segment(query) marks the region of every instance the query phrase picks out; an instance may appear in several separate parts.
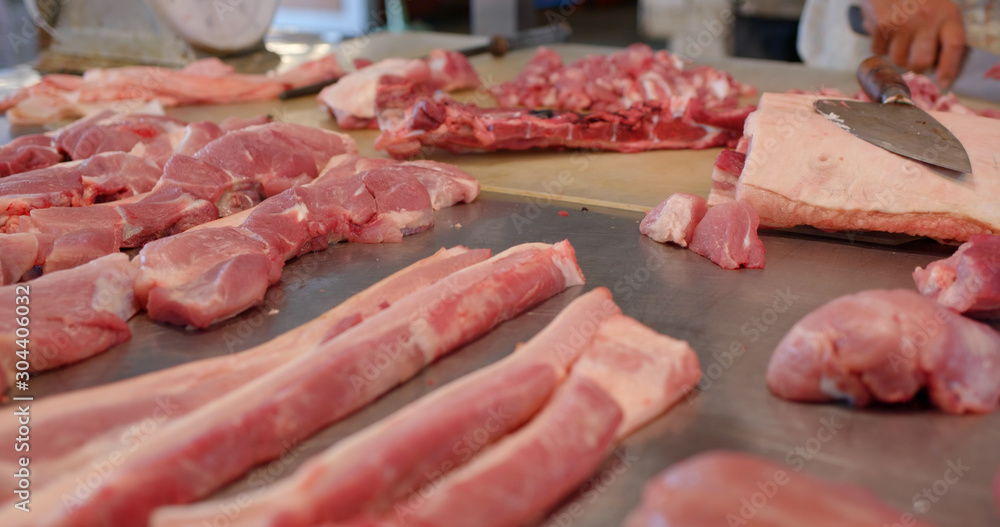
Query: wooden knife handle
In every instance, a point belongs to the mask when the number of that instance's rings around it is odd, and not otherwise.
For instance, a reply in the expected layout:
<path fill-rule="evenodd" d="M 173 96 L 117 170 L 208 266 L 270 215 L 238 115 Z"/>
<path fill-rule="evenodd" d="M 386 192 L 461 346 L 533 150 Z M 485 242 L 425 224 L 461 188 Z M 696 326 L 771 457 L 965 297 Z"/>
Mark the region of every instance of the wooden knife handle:
<path fill-rule="evenodd" d="M 858 81 L 862 89 L 871 100 L 883 103 L 898 103 L 914 105 L 909 88 L 897 70 L 887 61 L 882 57 L 874 56 L 863 61 L 859 67 L 857 74 Z"/>

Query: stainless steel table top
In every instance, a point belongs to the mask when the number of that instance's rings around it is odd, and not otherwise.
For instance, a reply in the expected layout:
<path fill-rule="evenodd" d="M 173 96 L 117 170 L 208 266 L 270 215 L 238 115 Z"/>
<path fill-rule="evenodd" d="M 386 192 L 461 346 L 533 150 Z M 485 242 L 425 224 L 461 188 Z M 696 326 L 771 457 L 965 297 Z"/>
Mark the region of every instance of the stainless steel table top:
<path fill-rule="evenodd" d="M 982 527 L 999 524 L 990 488 L 1000 462 L 1000 414 L 951 417 L 923 403 L 860 410 L 842 406 L 794 404 L 771 396 L 764 381 L 767 362 L 777 342 L 801 316 L 837 296 L 870 288 L 912 288 L 911 271 L 951 251 L 928 240 L 892 247 L 763 232 L 767 263 L 764 270 L 724 271 L 691 251 L 654 242 L 638 233 L 639 213 L 556 202 L 486 193 L 475 203 L 438 211 L 434 228 L 397 244 L 342 244 L 293 260 L 285 269 L 282 282 L 271 288 L 266 304 L 201 333 L 155 324 L 141 314 L 130 322 L 135 337 L 96 358 L 37 377 L 32 384 L 34 395 L 56 393 L 125 378 L 192 360 L 247 349 L 315 317 L 383 277 L 445 246 L 489 247 L 496 252 L 522 242 L 555 242 L 568 237 L 574 246 L 588 284 L 564 292 L 448 356 L 366 408 L 313 437 L 281 460 L 263 467 L 218 494 L 233 499 L 255 496 L 266 483 L 286 476 L 307 457 L 460 376 L 498 360 L 540 330 L 571 300 L 595 286 L 609 287 L 624 312 L 660 332 L 689 341 L 698 354 L 706 379 L 696 394 L 626 440 L 617 450 L 628 467 L 616 472 L 609 461 L 578 494 L 571 496 L 541 525 L 616 526 L 639 500 L 643 482 L 674 462 L 706 449 L 728 448 L 766 456 L 794 470 L 865 486 L 896 507 L 942 526 Z M 946 472 L 951 466 L 966 467 L 957 481 L 945 482 Z"/>

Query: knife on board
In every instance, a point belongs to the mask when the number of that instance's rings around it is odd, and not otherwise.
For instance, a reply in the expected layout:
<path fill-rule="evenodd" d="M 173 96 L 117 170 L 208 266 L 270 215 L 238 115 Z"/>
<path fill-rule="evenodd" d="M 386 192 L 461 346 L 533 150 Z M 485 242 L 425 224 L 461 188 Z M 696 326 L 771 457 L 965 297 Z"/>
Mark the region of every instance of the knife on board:
<path fill-rule="evenodd" d="M 1000 64 L 1000 56 L 978 47 L 966 46 L 966 51 L 962 63 L 959 75 L 952 84 L 951 91 L 959 95 L 974 97 L 989 101 L 1000 102 L 1000 81 L 984 77 L 986 72 L 995 65 Z M 863 24 L 863 14 L 860 6 L 853 5 L 848 8 L 848 20 L 853 31 L 861 36 L 869 36 Z"/>
<path fill-rule="evenodd" d="M 455 50 L 468 57 L 481 54 L 489 53 L 496 57 L 501 57 L 511 50 L 534 47 L 564 41 L 571 35 L 571 28 L 566 21 L 526 30 L 509 37 L 498 35 L 493 36 L 487 44 Z M 279 94 L 279 98 L 284 100 L 317 93 L 327 86 L 335 83 L 339 79 L 329 79 L 312 84 L 288 90 Z"/>
<path fill-rule="evenodd" d="M 871 57 L 862 62 L 858 70 L 858 80 L 863 90 L 874 103 L 849 100 L 821 99 L 814 102 L 814 109 L 826 119 L 859 138 L 896 154 L 960 173 L 972 172 L 971 162 L 963 145 L 949 130 L 925 111 L 919 108 L 913 103 L 909 89 L 896 68 L 881 57 Z"/>

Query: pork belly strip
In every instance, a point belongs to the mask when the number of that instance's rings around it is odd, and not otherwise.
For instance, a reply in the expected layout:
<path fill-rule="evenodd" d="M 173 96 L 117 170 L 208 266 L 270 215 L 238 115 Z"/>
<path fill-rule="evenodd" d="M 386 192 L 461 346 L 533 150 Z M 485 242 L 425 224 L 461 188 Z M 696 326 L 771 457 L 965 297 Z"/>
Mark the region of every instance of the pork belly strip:
<path fill-rule="evenodd" d="M 913 274 L 916 286 L 920 293 L 953 310 L 977 318 L 1000 318 L 1000 235 L 972 235 L 951 257 L 930 263 L 926 268 L 917 268 Z"/>
<path fill-rule="evenodd" d="M 416 506 L 404 500 L 395 504 L 392 511 L 375 520 L 361 519 L 351 525 L 415 525 L 429 527 L 444 525 L 474 525 L 484 527 L 512 527 L 534 523 L 596 470 L 616 442 L 664 412 L 692 388 L 701 376 L 697 358 L 688 344 L 657 333 L 631 318 L 617 314 L 602 323 L 581 357 L 572 367 L 570 374 L 553 398 L 533 420 L 434 484 L 433 493 Z"/>
<path fill-rule="evenodd" d="M 135 260 L 140 272 L 136 282 L 136 293 L 152 319 L 175 324 L 204 327 L 237 314 L 262 301 L 268 287 L 278 281 L 285 261 L 343 240 L 366 243 L 397 242 L 407 235 L 425 230 L 433 224 L 432 205 L 449 206 L 460 200 L 470 201 L 478 195 L 478 184 L 468 175 L 455 167 L 429 162 L 383 164 L 363 159 L 350 159 L 329 170 L 310 184 L 294 187 L 266 200 L 250 211 L 204 224 L 190 231 L 148 244 Z M 365 166 L 371 167 L 358 173 L 354 171 Z M 427 189 L 435 191 L 432 198 Z"/>
<path fill-rule="evenodd" d="M 296 184 L 313 180 L 333 159 L 357 153 L 357 146 L 350 137 L 334 132 L 288 123 L 270 123 L 238 129 L 215 140 L 196 153 L 196 159 L 179 154 L 173 155 L 164 167 L 164 173 L 152 191 L 125 200 L 73 210 L 63 209 L 36 210 L 18 220 L 17 232 L 37 235 L 33 258 L 21 257 L 16 263 L 4 249 L 0 251 L 4 276 L 22 276 L 34 266 L 41 266 L 44 273 L 72 267 L 123 248 L 140 247 L 149 241 L 186 230 L 191 227 L 252 206 L 263 197 L 274 195 Z M 25 243 L 0 236 L 0 249 Z"/>
<path fill-rule="evenodd" d="M 123 253 L 106 256 L 74 269 L 51 274 L 22 285 L 11 285 L 0 288 L 0 391 L 5 393 L 15 379 L 16 363 L 20 360 L 26 360 L 32 372 L 43 371 L 91 357 L 130 337 L 131 333 L 126 321 L 140 309 L 134 298 L 132 284 L 136 271 Z M 25 317 L 29 324 L 28 353 L 26 358 L 15 354 L 19 350 L 17 329 L 23 327 L 16 322 Z M 27 315 L 16 315 L 16 307 L 25 305 L 29 311 Z"/>
<path fill-rule="evenodd" d="M 674 97 L 664 101 L 646 101 L 616 112 L 597 112 L 582 114 L 569 111 L 533 110 L 522 108 L 486 108 L 431 96 L 405 79 L 385 75 L 381 78 L 376 98 L 376 112 L 381 132 L 374 145 L 399 159 L 417 155 L 423 147 L 439 148 L 457 153 L 540 148 L 582 148 L 626 152 L 635 152 L 658 149 L 698 149 L 735 144 L 742 134 L 743 122 L 753 108 L 709 110 L 697 99 Z"/>
<path fill-rule="evenodd" d="M 106 526 L 142 524 L 158 506 L 190 502 L 207 495 L 261 462 L 274 459 L 315 432 L 364 406 L 413 375 L 429 363 L 567 287 L 584 283 L 571 245 L 565 241 L 554 245 L 522 244 L 478 264 L 472 265 L 414 294 L 274 370 L 159 429 L 125 457 L 109 477 L 70 508 L 62 505 L 67 494 L 73 497 L 80 475 L 89 472 L 88 468 L 65 474 L 33 495 L 35 512 L 30 519 L 9 509 L 0 513 L 3 525 L 43 525 Z"/>
<path fill-rule="evenodd" d="M 807 315 L 794 325 L 778 345 L 768 365 L 767 385 L 775 395 L 790 400 L 808 402 L 846 401 L 857 406 L 864 406 L 876 400 L 891 403 L 907 402 L 925 387 L 934 405 L 951 414 L 992 412 L 1000 402 L 1000 334 L 987 325 L 965 318 L 911 290 L 870 290 L 835 299 Z"/>
<path fill-rule="evenodd" d="M 42 486 L 58 475 L 90 464 L 104 453 L 123 447 L 139 437 L 136 432 L 148 418 L 161 421 L 176 419 L 247 383 L 310 350 L 414 292 L 421 290 L 453 273 L 491 257 L 488 249 L 471 250 L 460 246 L 438 252 L 391 275 L 352 297 L 315 319 L 268 342 L 243 352 L 196 361 L 115 383 L 46 398 L 32 405 L 37 412 L 31 424 L 36 436 L 32 444 L 33 484 Z M 10 449 L 0 453 L 0 468 L 15 472 L 19 454 Z M 17 423 L 13 420 L 0 420 L 0 436 L 14 441 L 17 434 Z"/>
<path fill-rule="evenodd" d="M 807 525 L 814 527 L 879 527 L 898 524 L 905 514 L 888 506 L 874 494 L 858 486 L 825 481 L 748 454 L 718 450 L 698 454 L 673 465 L 649 481 L 645 486 L 642 501 L 625 522 L 625 527 L 654 527 L 663 526 L 710 527 L 749 524 L 770 527 L 797 527 Z M 932 527 L 910 517 L 912 527 Z M 758 499 L 753 496 L 762 496 L 766 499 L 765 506 L 757 506 Z"/>
<path fill-rule="evenodd" d="M 804 225 L 833 230 L 866 230 L 902 233 L 944 240 L 967 241 L 972 234 L 1000 234 L 1000 167 L 994 161 L 995 146 L 1000 143 L 1000 121 L 983 117 L 942 112 L 930 112 L 963 143 L 971 159 L 973 170 L 972 174 L 957 174 L 898 156 L 851 135 L 815 112 L 812 106 L 815 96 L 766 93 L 762 96 L 759 110 L 748 117 L 745 132 L 751 138 L 744 168 L 737 184 L 735 197 L 750 203 L 760 216 L 762 227 L 783 228 Z"/>
<path fill-rule="evenodd" d="M 388 511 L 394 502 L 403 499 L 423 485 L 437 482 L 450 470 L 465 463 L 477 452 L 528 421 L 546 402 L 605 320 L 620 313 L 607 288 L 598 288 L 572 302 L 544 329 L 500 362 L 465 376 L 410 404 L 405 408 L 328 449 L 312 459 L 289 478 L 282 480 L 228 520 L 234 525 L 281 525 L 287 527 L 316 525 L 325 522 L 345 522 L 359 515 L 373 515 Z M 157 527 L 196 525 L 213 518 L 229 502 L 221 500 L 187 506 L 167 507 L 155 511 L 151 524 Z M 468 434 L 476 434 L 475 451 L 468 447 L 455 449 Z"/>
<path fill-rule="evenodd" d="M 151 191 L 162 173 L 162 168 L 143 158 L 120 152 L 111 152 L 96 155 L 81 161 L 68 162 L 0 179 L 0 227 L 16 222 L 16 218 L 36 209 L 52 207 L 85 206 L 99 202 L 109 202 Z"/>

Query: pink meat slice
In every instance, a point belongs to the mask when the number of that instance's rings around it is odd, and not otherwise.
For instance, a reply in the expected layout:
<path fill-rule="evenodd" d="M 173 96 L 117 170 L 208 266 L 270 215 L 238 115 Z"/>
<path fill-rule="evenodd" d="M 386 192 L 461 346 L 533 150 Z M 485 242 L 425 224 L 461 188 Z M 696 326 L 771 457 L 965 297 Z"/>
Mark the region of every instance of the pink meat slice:
<path fill-rule="evenodd" d="M 125 457 L 119 466 L 71 510 L 60 505 L 65 495 L 73 493 L 80 473 L 90 468 L 64 474 L 32 495 L 37 514 L 29 519 L 8 510 L 0 513 L 0 520 L 5 526 L 36 525 L 112 526 L 145 523 L 155 507 L 189 502 L 204 496 L 259 463 L 278 457 L 288 448 L 365 405 L 413 375 L 429 363 L 567 287 L 584 283 L 571 245 L 565 241 L 554 245 L 534 244 L 519 245 L 488 260 L 466 268 L 404 299 L 269 373 L 160 428 Z M 395 350 L 387 362 L 376 358 L 384 355 L 388 346 Z"/>
<path fill-rule="evenodd" d="M 462 524 L 489 527 L 524 525 L 539 519 L 555 503 L 575 488 L 598 468 L 614 444 L 616 431 L 622 418 L 622 412 L 615 400 L 587 377 L 571 377 L 559 388 L 545 408 L 529 423 L 450 475 L 435 488 L 435 493 L 418 508 L 398 504 L 395 514 L 376 522 L 363 520 L 348 524 L 362 526 L 384 526 L 409 525 L 425 527 Z"/>
<path fill-rule="evenodd" d="M 64 157 L 58 148 L 53 137 L 41 134 L 33 134 L 15 138 L 6 144 L 0 147 L 0 178 L 12 175 L 39 169 L 54 165 L 63 161 Z"/>
<path fill-rule="evenodd" d="M 366 66 L 346 75 L 337 82 L 323 89 L 318 96 L 319 104 L 327 109 L 342 129 L 378 128 L 375 110 L 376 89 L 380 79 L 387 75 L 399 76 L 430 91 L 439 90 L 451 91 L 480 86 L 480 78 L 464 55 L 455 51 L 433 50 L 426 60 L 416 59 L 389 58 Z"/>
<path fill-rule="evenodd" d="M 194 157 L 234 174 L 253 179 L 261 185 L 264 196 L 272 196 L 292 186 L 309 182 L 320 174 L 333 157 L 358 153 L 357 146 L 351 137 L 332 131 L 290 123 L 274 122 L 267 124 L 248 127 L 228 133 L 204 147 Z"/>
<path fill-rule="evenodd" d="M 366 243 L 401 242 L 403 237 L 428 229 L 433 225 L 433 213 L 429 193 L 420 181 L 406 171 L 397 170 L 393 167 L 379 167 L 363 172 L 358 175 L 367 190 L 375 200 L 376 214 L 373 220 L 354 229 L 348 237 L 348 241 Z"/>
<path fill-rule="evenodd" d="M 6 110 L 8 119 L 14 124 L 44 124 L 51 121 L 82 116 L 97 109 L 154 101 L 158 101 L 164 107 L 199 104 L 216 104 L 273 99 L 285 90 L 339 77 L 343 74 L 335 56 L 330 54 L 277 75 L 252 75 L 236 73 L 234 69 L 215 58 L 201 59 L 179 70 L 150 66 L 137 66 L 118 68 L 88 70 L 82 78 L 68 75 L 45 75 L 38 84 L 24 88 L 0 102 L 0 111 Z"/>
<path fill-rule="evenodd" d="M 383 168 L 394 165 L 396 171 L 408 173 L 416 177 L 427 190 L 430 195 L 431 205 L 434 210 L 438 210 L 452 206 L 460 202 L 470 203 L 478 197 L 480 190 L 480 183 L 468 173 L 454 165 L 431 160 L 398 161 L 378 158 L 364 158 L 358 161 L 358 170 L 365 170 L 376 167 Z"/>
<path fill-rule="evenodd" d="M 93 156 L 83 161 L 60 163 L 49 167 L 0 179 L 0 225 L 8 230 L 16 227 L 17 217 L 39 208 L 93 205 L 96 201 L 109 202 L 147 192 L 153 188 L 162 173 L 161 169 L 148 160 L 121 152 L 112 152 Z"/>
<path fill-rule="evenodd" d="M 161 137 L 183 132 L 186 123 L 170 117 L 145 114 L 114 114 L 89 125 L 69 128 L 56 135 L 56 140 L 61 150 L 72 160 L 84 159 L 103 152 L 129 152 L 138 145 L 152 142 Z"/>
<path fill-rule="evenodd" d="M 39 256 L 40 245 L 39 234 L 2 234 L 0 238 L 0 287 L 20 281 L 21 277 L 35 266 Z M 51 239 L 47 242 L 51 245 Z"/>
<path fill-rule="evenodd" d="M 951 257 L 930 263 L 926 268 L 917 268 L 913 274 L 917 289 L 922 294 L 955 311 L 978 318 L 1000 318 L 1000 235 L 972 235 Z"/>
<path fill-rule="evenodd" d="M 745 152 L 727 149 L 720 153 L 714 164 L 712 175 L 712 184 L 707 203 L 712 206 L 725 202 L 735 200 L 736 188 L 740 175 L 743 171 L 746 158 Z"/>
<path fill-rule="evenodd" d="M 281 525 L 288 527 L 316 525 L 325 522 L 343 522 L 362 514 L 371 515 L 386 512 L 393 504 L 429 482 L 436 482 L 452 469 L 468 461 L 473 454 L 471 449 L 453 449 L 466 435 L 474 433 L 489 422 L 488 437 L 476 442 L 478 451 L 524 424 L 544 405 L 602 323 L 620 312 L 607 289 L 598 288 L 571 303 L 548 326 L 504 360 L 460 379 L 411 404 L 397 413 L 313 458 L 292 476 L 275 485 L 230 519 L 233 525 Z M 155 513 L 151 524 L 157 527 L 198 525 L 214 516 L 222 502 L 208 502 L 190 506 L 161 508 Z"/>
<path fill-rule="evenodd" d="M 85 207 L 36 209 L 29 215 L 20 217 L 18 224 L 18 233 L 36 234 L 39 241 L 39 250 L 35 265 L 41 265 L 44 273 L 73 268 L 106 255 L 118 252 L 122 242 L 124 223 L 120 214 L 110 204 Z"/>
<path fill-rule="evenodd" d="M 701 100 L 679 97 L 641 102 L 626 109 L 613 112 L 600 111 L 584 114 L 566 110 L 532 110 L 514 107 L 486 108 L 431 95 L 426 89 L 400 77 L 385 76 L 380 79 L 376 96 L 376 111 L 381 132 L 374 146 L 398 159 L 416 156 L 424 146 L 444 149 L 456 153 L 543 148 L 561 149 L 582 148 L 629 152 L 663 149 L 698 149 L 735 144 L 742 133 L 743 121 L 753 108 L 708 108 Z"/>
<path fill-rule="evenodd" d="M 764 268 L 765 250 L 762 242 L 756 233 L 760 221 L 754 209 L 746 202 L 737 200 L 712 206 L 695 228 L 689 248 L 694 252 L 709 259 L 723 269 L 754 268 Z"/>
<path fill-rule="evenodd" d="M 137 258 L 138 275 L 135 282 L 136 297 L 152 319 L 182 325 L 206 327 L 219 318 L 219 313 L 234 308 L 243 310 L 261 301 L 268 285 L 280 279 L 282 262 L 271 257 L 266 243 L 243 229 L 232 227 L 221 227 L 210 229 L 199 229 L 151 242 L 144 247 Z"/>
<path fill-rule="evenodd" d="M 401 76 L 419 84 L 425 84 L 430 78 L 431 72 L 426 62 L 418 59 L 389 58 L 347 74 L 335 83 L 323 89 L 318 96 L 319 103 L 327 109 L 342 129 L 377 128 L 375 109 L 376 87 L 380 78 L 388 74 Z"/>
<path fill-rule="evenodd" d="M 796 323 L 776 348 L 768 366 L 767 381 L 770 390 L 777 396 L 794 401 L 817 402 L 844 400 L 857 406 L 864 406 L 874 401 L 897 403 L 909 401 L 925 387 L 934 405 L 949 413 L 981 413 L 993 411 L 1000 402 L 1000 334 L 988 326 L 961 316 L 911 290 L 870 290 L 836 299 L 815 310 Z"/>
<path fill-rule="evenodd" d="M 29 353 L 26 359 L 32 372 L 51 369 L 96 355 L 132 336 L 126 321 L 140 309 L 134 298 L 132 287 L 135 271 L 124 254 L 114 254 L 99 259 L 74 269 L 50 274 L 23 285 L 11 285 L 0 288 L 4 316 L 0 324 L 0 333 L 3 337 L 0 346 L 0 391 L 6 391 L 13 381 L 16 371 L 15 363 L 22 359 L 14 353 L 21 349 L 17 344 L 15 307 L 24 303 L 16 301 L 17 297 L 28 296 L 30 309 L 30 340 Z"/>
<path fill-rule="evenodd" d="M 103 452 L 113 450 L 120 442 L 123 434 L 153 414 L 162 421 L 177 418 L 241 386 L 334 337 L 412 293 L 423 289 L 457 271 L 490 258 L 488 249 L 469 249 L 460 246 L 442 250 L 387 277 L 311 321 L 268 342 L 246 351 L 192 362 L 111 384 L 51 397 L 35 403 L 38 413 L 31 425 L 38 435 L 32 446 L 32 461 L 38 469 L 32 483 L 42 485 L 59 474 L 88 464 Z M 11 449 L 7 454 L 0 453 L 0 466 L 15 471 L 19 455 Z M 17 432 L 14 420 L 0 421 L 0 437 L 9 437 L 13 442 Z"/>
<path fill-rule="evenodd" d="M 435 88 L 448 92 L 479 87 L 482 83 L 478 74 L 471 64 L 466 56 L 459 52 L 451 50 L 434 49 L 430 52 L 427 59 L 427 64 L 430 70 L 431 83 Z"/>
<path fill-rule="evenodd" d="M 745 524 L 766 527 L 796 527 L 806 525 L 817 527 L 880 527 L 899 523 L 903 513 L 888 506 L 874 494 L 858 486 L 824 481 L 806 474 L 790 470 L 785 466 L 747 454 L 718 450 L 698 454 L 675 464 L 646 483 L 640 505 L 629 515 L 624 527 L 656 527 L 663 526 L 710 527 Z M 766 506 L 755 507 L 757 494 L 766 499 Z M 924 522 L 913 520 L 912 527 L 932 527 Z"/>
<path fill-rule="evenodd" d="M 622 410 L 623 417 L 616 433 L 617 439 L 623 439 L 655 418 L 661 415 L 694 388 L 701 376 L 697 355 L 688 343 L 656 332 L 632 318 L 622 315 L 611 316 L 602 324 L 584 354 L 573 366 L 571 375 L 587 377 L 598 385 L 616 401 Z"/>
<path fill-rule="evenodd" d="M 762 227 L 779 228 L 807 225 L 830 230 L 865 230 L 901 233 L 944 240 L 967 241 L 973 234 L 1000 234 L 1000 167 L 994 161 L 995 144 L 1000 143 L 1000 125 L 993 119 L 947 112 L 930 112 L 934 117 L 955 134 L 967 150 L 974 170 L 969 174 L 947 174 L 926 164 L 911 161 L 855 137 L 815 112 L 812 106 L 815 96 L 767 93 L 762 96 L 759 110 L 748 118 L 745 130 L 751 141 L 745 165 L 737 185 L 735 198 L 749 202 L 759 215 Z"/>
<path fill-rule="evenodd" d="M 702 197 L 686 193 L 674 193 L 650 211 L 644 218 L 640 224 L 640 232 L 658 242 L 664 243 L 671 242 L 686 248 L 693 237 L 695 228 L 709 210 L 706 200 Z"/>

